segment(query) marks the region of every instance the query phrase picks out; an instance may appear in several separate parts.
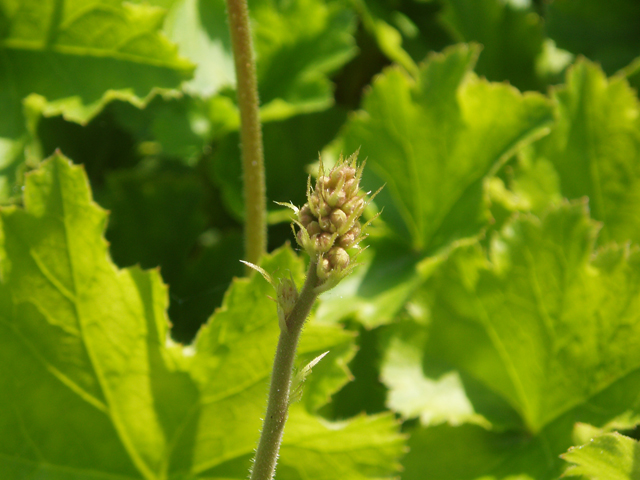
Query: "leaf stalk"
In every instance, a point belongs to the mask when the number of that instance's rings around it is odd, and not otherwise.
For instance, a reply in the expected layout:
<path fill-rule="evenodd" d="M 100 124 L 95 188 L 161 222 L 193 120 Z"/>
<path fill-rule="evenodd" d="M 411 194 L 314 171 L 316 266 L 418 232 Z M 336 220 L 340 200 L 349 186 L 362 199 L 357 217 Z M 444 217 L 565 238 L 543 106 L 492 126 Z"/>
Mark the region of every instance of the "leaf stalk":
<path fill-rule="evenodd" d="M 312 260 L 309 265 L 305 282 L 297 301 L 289 315 L 285 319 L 287 328 L 281 330 L 273 367 L 268 402 L 261 435 L 256 452 L 251 474 L 251 480 L 273 480 L 275 469 L 289 409 L 292 373 L 298 343 L 303 326 L 317 297 L 316 288 L 319 282 L 317 274 L 317 264 Z"/>
<path fill-rule="evenodd" d="M 227 0 L 228 15 L 237 83 L 237 94 L 241 123 L 241 145 L 244 182 L 245 218 L 244 232 L 245 244 L 245 257 L 248 262 L 258 264 L 262 255 L 266 252 L 267 238 L 265 173 L 262 133 L 260 118 L 255 59 L 252 41 L 247 0 Z"/>

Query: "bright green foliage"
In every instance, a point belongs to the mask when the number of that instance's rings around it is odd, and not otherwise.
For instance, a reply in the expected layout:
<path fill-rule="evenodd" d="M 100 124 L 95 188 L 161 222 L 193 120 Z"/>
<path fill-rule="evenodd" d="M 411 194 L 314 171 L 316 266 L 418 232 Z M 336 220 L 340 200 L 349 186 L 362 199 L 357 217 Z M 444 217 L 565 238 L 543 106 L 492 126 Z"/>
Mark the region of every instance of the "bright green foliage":
<path fill-rule="evenodd" d="M 399 413 L 405 418 L 419 417 L 422 425 L 440 424 L 446 421 L 455 425 L 466 422 L 482 422 L 483 418 L 476 414 L 466 395 L 458 373 L 453 371 L 446 372 L 436 379 L 426 378 L 422 367 L 427 330 L 421 325 L 407 321 L 393 328 L 381 367 L 381 380 L 389 389 L 387 405 L 390 409 Z"/>
<path fill-rule="evenodd" d="M 157 272 L 136 268 L 119 270 L 109 261 L 102 233 L 107 215 L 92 202 L 84 174 L 61 156 L 55 156 L 27 178 L 24 209 L 7 207 L 2 213 L 3 243 L 3 282 L 0 291 L 0 364 L 14 366 L 0 373 L 1 406 L 0 431 L 9 432 L 0 442 L 0 471 L 12 478 L 33 478 L 39 474 L 64 479 L 106 478 L 182 479 L 187 478 L 245 478 L 258 435 L 271 363 L 278 332 L 276 308 L 266 296 L 271 288 L 260 276 L 234 281 L 220 310 L 201 331 L 194 347 L 183 348 L 167 341 L 166 290 Z M 392 471 L 403 446 L 390 416 L 383 416 L 328 426 L 298 406 L 284 440 L 291 451 L 282 451 L 282 464 L 288 466 L 290 478 L 297 478 L 304 470 L 306 478 L 324 478 L 321 473 L 332 467 L 325 452 L 363 452 L 342 467 L 347 478 L 377 477 Z M 314 410 L 347 380 L 344 363 L 353 355 L 352 335 L 338 327 L 309 325 L 299 350 L 303 359 L 330 350 L 323 362 L 323 374 L 306 382 L 308 398 L 305 404 Z M 264 268 L 290 270 L 299 282 L 302 266 L 290 249 L 284 248 L 265 261 Z M 312 456 L 318 472 L 310 472 L 304 461 Z M 366 460 L 369 455 L 378 458 L 374 465 Z"/>
<path fill-rule="evenodd" d="M 420 472 L 433 461 L 442 478 L 459 478 L 445 473 L 457 460 L 452 456 L 430 460 L 424 449 L 434 442 L 461 442 L 469 456 L 480 456 L 483 443 L 495 441 L 496 445 L 481 455 L 488 457 L 473 469 L 469 463 L 465 479 L 492 473 L 498 479 L 506 475 L 527 474 L 527 478 L 544 479 L 560 473 L 559 455 L 571 445 L 571 428 L 576 421 L 603 425 L 632 405 L 623 389 L 637 391 L 640 362 L 640 250 L 613 246 L 592 255 L 597 229 L 587 215 L 584 204 L 564 204 L 541 218 L 526 215 L 508 224 L 492 238 L 488 260 L 477 243 L 454 250 L 423 287 L 431 317 L 425 326 L 404 327 L 411 334 L 396 332 L 382 370 L 390 390 L 389 405 L 406 415 L 420 415 L 424 419 L 439 413 L 452 423 L 458 423 L 461 416 L 487 427 L 490 421 L 495 432 L 474 426 L 429 428 L 412 438 L 412 452 L 407 460 L 406 479 L 420 478 Z M 404 379 L 415 378 L 414 385 L 429 387 L 433 399 L 421 398 L 417 408 Z M 473 407 L 451 400 L 466 393 Z M 407 344 L 402 350 L 395 346 L 399 341 Z M 457 371 L 463 382 L 451 376 Z M 508 426 L 509 434 L 499 432 Z"/>
<path fill-rule="evenodd" d="M 523 210 L 538 213 L 544 212 L 550 204 L 559 204 L 563 198 L 560 192 L 560 180 L 557 171 L 549 160 L 538 157 L 534 145 L 521 151 L 518 157 L 514 175 L 510 179 L 510 190 L 524 206 Z"/>
<path fill-rule="evenodd" d="M 600 68 L 584 60 L 580 60 L 567 72 L 566 85 L 553 90 L 552 97 L 556 104 L 556 125 L 552 134 L 536 145 L 536 155 L 541 162 L 551 162 L 557 171 L 562 195 L 567 198 L 588 197 L 592 217 L 604 223 L 600 241 L 606 242 L 610 240 L 640 242 L 640 104 L 636 94 L 623 77 L 606 78 Z"/>
<path fill-rule="evenodd" d="M 507 85 L 489 83 L 470 73 L 478 54 L 478 47 L 460 46 L 432 58 L 424 64 L 415 80 L 398 68 L 389 69 L 375 80 L 372 89 L 363 102 L 363 110 L 348 123 L 343 135 L 344 149 L 348 152 L 362 145 L 362 154 L 369 157 L 368 167 L 378 178 L 369 175 L 368 185 L 387 183 L 377 202 L 387 207 L 385 219 L 399 236 L 410 239 L 412 248 L 431 251 L 457 238 L 476 234 L 487 219 L 482 190 L 485 178 L 495 172 L 517 149 L 546 133 L 551 120 L 550 106 L 542 96 L 531 93 L 523 95 Z"/>
<path fill-rule="evenodd" d="M 555 480 L 564 473 L 602 479 L 638 477 L 636 441 L 611 432 L 636 434 L 640 418 L 640 109 L 639 3 L 635 0 L 249 0 L 264 129 L 270 251 L 261 264 L 276 281 L 291 274 L 300 287 L 304 265 L 285 241 L 293 242 L 287 213 L 273 201 L 304 204 L 308 174 L 316 170 L 319 151 L 329 169 L 340 153 L 368 158 L 362 181 L 367 191 L 386 185 L 362 216 L 382 215 L 371 224 L 354 272 L 321 298 L 303 332 L 296 370 L 329 350 L 304 381 L 302 396 L 290 408 L 276 480 L 395 478 L 406 480 Z M 246 478 L 260 431 L 279 326 L 273 288 L 259 275 L 241 278 L 243 204 L 236 91 L 224 0 L 0 0 L 0 202 L 15 204 L 0 211 L 0 479 L 112 480 L 209 480 Z M 84 166 L 88 179 L 56 149 Z"/>
<path fill-rule="evenodd" d="M 235 74 L 230 39 L 226 17 L 226 9 L 224 0 L 205 1 L 201 0 L 178 0 L 173 3 L 165 21 L 164 30 L 168 36 L 179 45 L 181 53 L 186 56 L 197 65 L 194 77 L 184 86 L 189 93 L 210 96 L 226 86 L 235 85 Z"/>
<path fill-rule="evenodd" d="M 337 3 L 327 4 L 318 0 L 309 0 L 290 2 L 276 2 L 258 0 L 251 2 L 250 10 L 255 29 L 253 33 L 257 58 L 258 81 L 264 120 L 283 119 L 296 114 L 326 109 L 332 103 L 331 85 L 327 77 L 355 54 L 352 33 L 354 29 L 353 14 Z M 185 85 L 185 89 L 191 93 L 208 97 L 225 87 L 235 86 L 235 75 L 224 0 L 180 0 L 173 3 L 164 30 L 180 47 L 183 54 L 198 64 L 194 79 Z"/>
<path fill-rule="evenodd" d="M 16 140 L 8 138 L 0 138 L 0 157 L 2 160 L 0 164 L 0 200 L 4 203 L 10 198 L 19 194 L 18 189 L 16 185 L 24 167 L 24 151 L 26 143 L 26 138 L 21 138 Z"/>
<path fill-rule="evenodd" d="M 116 98 L 126 100 L 142 106 L 153 92 L 159 89 L 174 88 L 191 75 L 192 65 L 178 56 L 176 48 L 160 32 L 164 10 L 146 5 L 123 4 L 112 0 L 81 0 L 60 2 L 52 0 L 3 0 L 0 4 L 0 53 L 2 57 L 0 64 L 0 109 L 3 113 L 0 122 L 0 137 L 15 138 L 22 133 L 24 126 L 22 100 L 32 94 L 38 95 L 37 108 L 47 115 L 63 114 L 68 119 L 79 122 L 86 122 L 96 114 L 106 102 Z"/>
<path fill-rule="evenodd" d="M 564 475 L 568 477 L 573 476 L 581 476 L 595 480 L 599 479 L 618 480 L 636 480 L 640 474 L 640 466 L 636 463 L 640 455 L 640 448 L 637 441 L 617 433 L 611 433 L 594 438 L 587 444 L 572 448 L 561 457 L 574 465 L 567 469 Z"/>
<path fill-rule="evenodd" d="M 550 213 L 541 220 L 525 217 L 506 226 L 501 234 L 491 240 L 490 263 L 484 264 L 483 255 L 471 246 L 452 256 L 429 285 L 443 294 L 433 293 L 435 302 L 432 308 L 433 322 L 429 343 L 432 347 L 428 354 L 448 359 L 504 397 L 521 415 L 531 432 L 537 432 L 552 419 L 640 366 L 640 333 L 634 333 L 634 326 L 640 321 L 638 288 L 640 275 L 637 269 L 640 258 L 637 251 L 628 254 L 623 247 L 613 247 L 599 253 L 595 260 L 590 262 L 596 229 L 585 214 L 584 205 L 566 206 Z M 468 337 L 474 348 L 460 341 L 454 349 L 446 339 L 455 326 L 459 328 L 478 329 L 485 335 Z"/>
<path fill-rule="evenodd" d="M 409 441 L 410 452 L 403 461 L 405 469 L 402 478 L 413 480 L 424 478 L 424 472 L 429 472 L 429 480 L 532 480 L 537 477 L 528 474 L 531 469 L 540 466 L 544 471 L 540 479 L 555 478 L 559 475 L 550 475 L 545 468 L 550 460 L 542 455 L 533 456 L 523 448 L 531 445 L 530 440 L 512 432 L 494 433 L 476 425 L 464 424 L 458 427 L 443 425 L 413 431 Z M 512 463 L 523 460 L 527 463 L 528 471 L 521 469 L 514 471 Z M 427 452 L 437 452 L 436 456 Z"/>
<path fill-rule="evenodd" d="M 362 264 L 355 272 L 340 283 L 337 287 L 326 294 L 318 309 L 318 317 L 324 321 L 335 322 L 345 318 L 356 317 L 367 329 L 390 323 L 414 290 L 422 281 L 415 270 L 420 256 L 405 250 L 405 246 L 395 241 L 372 242 L 376 248 L 375 252 L 367 250 L 358 256 L 357 260 Z"/>
<path fill-rule="evenodd" d="M 323 2 L 316 0 L 306 0 L 273 2 L 263 0 L 253 2 L 251 6 L 255 20 L 256 49 L 258 57 L 258 78 L 263 117 L 283 119 L 298 113 L 322 110 L 333 104 L 331 83 L 326 76 L 341 66 L 355 54 L 355 47 L 352 35 L 355 27 L 353 14 L 338 3 Z"/>
<path fill-rule="evenodd" d="M 276 474 L 278 479 L 289 480 L 304 478 L 328 479 L 333 478 L 348 478 L 356 480 L 372 478 L 389 478 L 399 467 L 396 461 L 406 450 L 404 446 L 404 436 L 397 434 L 397 425 L 393 418 L 387 414 L 367 417 L 359 416 L 347 422 L 328 423 L 324 420 L 302 413 L 301 409 L 293 408 L 290 416 L 281 451 L 278 470 Z"/>
<path fill-rule="evenodd" d="M 399 69 L 393 67 L 377 78 L 363 103 L 363 110 L 347 122 L 339 144 L 346 152 L 361 146 L 363 155 L 368 157 L 368 170 L 364 177 L 366 188 L 374 190 L 384 183 L 387 184 L 375 201 L 386 208 L 384 218 L 396 238 L 395 242 L 383 241 L 376 249 L 376 261 L 368 270 L 359 272 L 331 294 L 336 299 L 322 306 L 322 315 L 334 318 L 355 311 L 364 324 L 370 327 L 389 322 L 415 286 L 418 256 L 408 250 L 405 241 L 414 249 L 431 253 L 458 238 L 477 234 L 488 223 L 489 214 L 484 197 L 485 181 L 518 149 L 546 133 L 551 120 L 551 106 L 541 95 L 530 93 L 523 95 L 510 86 L 486 82 L 470 72 L 478 55 L 478 48 L 471 46 L 459 46 L 430 59 L 421 67 L 416 81 Z"/>

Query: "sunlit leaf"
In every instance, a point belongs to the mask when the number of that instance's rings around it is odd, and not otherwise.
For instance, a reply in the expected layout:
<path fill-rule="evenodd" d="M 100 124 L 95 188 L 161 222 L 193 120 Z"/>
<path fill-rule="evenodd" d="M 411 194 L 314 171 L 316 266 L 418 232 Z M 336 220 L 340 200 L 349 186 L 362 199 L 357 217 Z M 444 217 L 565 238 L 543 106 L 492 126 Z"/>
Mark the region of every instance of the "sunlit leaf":
<path fill-rule="evenodd" d="M 607 79 L 599 67 L 584 60 L 576 63 L 567 74 L 566 85 L 555 89 L 552 94 L 555 104 L 556 125 L 551 135 L 537 144 L 535 150 L 538 161 L 552 163 L 558 174 L 561 194 L 568 198 L 588 197 L 592 217 L 604 223 L 600 241 L 615 240 L 619 242 L 630 240 L 640 243 L 640 104 L 636 93 L 629 86 L 624 76 Z"/>
<path fill-rule="evenodd" d="M 473 439 L 461 440 L 470 455 L 482 446 L 474 443 L 484 437 L 495 443 L 511 436 L 513 440 L 484 453 L 493 459 L 470 469 L 464 478 L 470 479 L 491 473 L 493 479 L 522 474 L 539 480 L 560 474 L 561 464 L 558 456 L 572 444 L 572 428 L 577 421 L 603 426 L 627 410 L 638 407 L 635 395 L 640 375 L 640 323 L 640 250 L 613 246 L 593 254 L 597 228 L 587 215 L 583 204 L 563 204 L 540 219 L 526 215 L 509 223 L 492 241 L 488 260 L 477 245 L 462 247 L 453 252 L 425 285 L 429 308 L 422 345 L 423 353 L 419 354 L 392 378 L 386 380 L 392 391 L 401 394 L 397 381 L 411 369 L 422 368 L 423 382 L 440 378 L 435 372 L 459 371 L 463 389 L 475 412 L 485 417 L 492 424 L 477 427 L 426 429 L 412 442 L 433 442 L 439 433 L 456 439 L 459 432 L 475 431 Z M 521 418 L 521 425 L 504 415 L 507 409 L 501 402 L 506 402 Z M 411 465 L 418 462 L 426 467 L 429 459 L 419 460 L 420 451 L 411 450 L 416 454 L 407 458 Z M 401 412 L 411 406 L 405 392 L 402 403 L 390 403 Z M 413 415 L 428 415 L 431 407 L 427 404 Z M 441 457 L 437 461 L 444 473 L 449 461 Z M 407 478 L 416 478 L 420 471 L 412 468 Z M 382 371 L 395 365 L 391 356 Z M 451 402 L 448 411 L 453 413 L 455 404 Z M 443 474 L 439 478 L 460 478 Z"/>
<path fill-rule="evenodd" d="M 589 479 L 628 480 L 636 479 L 640 473 L 640 468 L 637 464 L 637 460 L 640 456 L 640 448 L 636 440 L 616 433 L 611 433 L 594 438 L 587 444 L 572 448 L 561 457 L 573 465 L 566 470 L 563 476 L 582 476 Z"/>
<path fill-rule="evenodd" d="M 256 0 L 251 2 L 250 11 L 254 29 L 253 34 L 257 60 L 257 70 L 263 121 L 283 119 L 296 114 L 323 110 L 332 104 L 332 85 L 327 77 L 355 54 L 352 34 L 354 29 L 353 14 L 341 4 L 308 0 L 292 2 L 275 2 Z M 225 2 L 221 0 L 179 0 L 172 5 L 164 30 L 180 47 L 181 52 L 198 65 L 194 79 L 185 85 L 185 89 L 192 94 L 208 97 L 227 87 L 235 87 L 235 75 Z"/>
<path fill-rule="evenodd" d="M 165 10 L 155 7 L 102 0 L 63 2 L 52 0 L 30 0 L 17 2 L 4 0 L 0 4 L 0 55 L 0 110 L 4 113 L 0 119 L 0 137 L 16 138 L 24 130 L 23 99 L 32 94 L 39 96 L 38 107 L 46 115 L 62 114 L 69 120 L 84 123 L 97 114 L 108 101 L 116 98 L 129 101 L 139 106 L 143 106 L 156 91 L 178 88 L 182 81 L 190 77 L 193 68 L 189 62 L 177 55 L 177 49 L 160 31 Z"/>
<path fill-rule="evenodd" d="M 9 414 L 0 415 L 0 471 L 16 479 L 50 475 L 63 480 L 110 478 L 155 480 L 223 476 L 227 478 L 245 478 L 259 433 L 273 355 L 279 330 L 275 305 L 267 297 L 272 287 L 259 276 L 233 281 L 221 308 L 202 331 L 193 347 L 174 345 L 167 337 L 166 290 L 157 271 L 143 271 L 137 268 L 119 270 L 110 262 L 102 235 L 107 215 L 93 203 L 83 171 L 58 154 L 27 178 L 24 209 L 12 207 L 2 210 L 2 283 L 0 287 L 0 363 L 15 366 L 0 373 L 0 407 Z M 404 443 L 391 416 L 363 417 L 338 424 L 327 423 L 309 412 L 321 405 L 348 379 L 344 365 L 353 354 L 353 336 L 338 326 L 312 325 L 306 327 L 300 347 L 301 361 L 331 351 L 306 382 L 302 402 L 292 413 L 281 457 L 284 472 L 305 472 L 306 478 L 326 478 L 324 472 L 334 469 L 332 457 L 343 455 L 342 475 L 351 478 L 376 478 L 393 473 Z M 265 259 L 263 267 L 272 271 L 291 271 L 299 282 L 302 263 L 288 247 Z M 313 459 L 315 469 L 309 470 L 308 459 Z"/>
<path fill-rule="evenodd" d="M 409 241 L 413 248 L 428 252 L 457 238 L 477 234 L 488 219 L 483 200 L 483 182 L 521 147 L 546 133 L 551 119 L 550 105 L 542 96 L 530 93 L 524 95 L 508 85 L 490 83 L 470 73 L 478 54 L 478 47 L 462 45 L 431 58 L 422 65 L 418 78 L 413 79 L 400 69 L 392 68 L 377 78 L 363 102 L 363 109 L 348 122 L 342 135 L 342 145 L 347 152 L 361 147 L 361 156 L 368 157 L 369 173 L 367 185 L 371 187 L 386 182 L 386 187 L 377 199 L 378 203 L 385 206 L 385 219 L 399 236 Z"/>

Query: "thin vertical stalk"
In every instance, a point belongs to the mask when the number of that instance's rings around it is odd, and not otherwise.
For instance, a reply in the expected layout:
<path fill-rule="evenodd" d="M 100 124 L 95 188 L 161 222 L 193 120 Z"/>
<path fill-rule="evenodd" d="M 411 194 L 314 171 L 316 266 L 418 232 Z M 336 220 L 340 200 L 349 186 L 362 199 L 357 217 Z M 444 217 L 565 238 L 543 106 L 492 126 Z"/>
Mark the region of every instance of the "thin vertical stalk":
<path fill-rule="evenodd" d="M 227 0 L 229 22 L 237 82 L 237 95 L 241 120 L 241 142 L 244 183 L 245 217 L 245 257 L 248 262 L 258 264 L 262 255 L 266 251 L 267 239 L 266 208 L 266 195 L 262 133 L 259 115 L 259 103 L 256 74 L 255 60 L 252 43 L 247 0 Z"/>
<path fill-rule="evenodd" d="M 317 271 L 317 264 L 311 260 L 308 270 L 306 280 L 294 308 L 286 319 L 287 329 L 282 329 L 280 335 L 273 366 L 267 409 L 259 442 L 251 473 L 251 480 L 271 480 L 274 474 L 285 425 L 288 415 L 292 370 L 301 331 L 305 321 L 317 297 L 315 289 L 318 283 Z"/>

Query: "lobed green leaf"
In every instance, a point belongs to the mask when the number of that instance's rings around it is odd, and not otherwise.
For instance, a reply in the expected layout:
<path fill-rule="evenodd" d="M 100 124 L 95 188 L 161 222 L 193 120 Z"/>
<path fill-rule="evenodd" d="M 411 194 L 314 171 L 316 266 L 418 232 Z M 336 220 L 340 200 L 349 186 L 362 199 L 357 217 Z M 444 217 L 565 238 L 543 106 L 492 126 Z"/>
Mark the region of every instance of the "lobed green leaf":
<path fill-rule="evenodd" d="M 506 478 L 512 475 L 535 479 L 551 478 L 562 471 L 558 456 L 572 444 L 572 430 L 577 421 L 603 426 L 626 411 L 638 409 L 636 394 L 640 373 L 640 314 L 640 250 L 612 245 L 594 254 L 597 227 L 589 218 L 584 204 L 562 204 L 540 218 L 525 214 L 509 223 L 492 238 L 488 259 L 476 243 L 455 249 L 425 284 L 423 292 L 428 308 L 409 336 L 396 332 L 391 337 L 411 345 L 413 352 L 390 347 L 382 367 L 383 379 L 390 389 L 389 405 L 405 415 L 427 417 L 426 425 L 435 421 L 427 416 L 440 412 L 441 420 L 455 425 L 461 421 L 474 422 L 478 425 L 423 427 L 412 436 L 412 452 L 407 458 L 405 479 L 418 478 L 432 461 L 441 478 Z M 454 456 L 429 460 L 422 447 L 447 440 L 459 444 L 458 458 L 470 457 L 465 476 L 445 473 L 454 466 Z M 455 372 L 460 380 L 452 389 L 442 389 L 415 404 L 415 393 L 423 384 L 441 386 Z M 462 412 L 451 399 L 454 394 L 471 402 Z M 413 389 L 401 383 L 403 378 L 418 378 Z M 479 455 L 488 457 L 476 465 L 472 459 Z M 486 450 L 487 441 L 500 446 Z"/>
<path fill-rule="evenodd" d="M 23 1 L 3 0 L 0 4 L 0 53 L 2 57 L 0 64 L 0 107 L 4 113 L 0 121 L 0 137 L 16 138 L 24 132 L 23 100 L 33 94 L 32 106 L 46 115 L 63 115 L 74 122 L 85 123 L 97 114 L 109 100 L 118 98 L 142 106 L 159 90 L 177 88 L 182 81 L 190 77 L 193 69 L 189 62 L 178 56 L 176 49 L 160 32 L 164 10 L 155 7 L 103 0 L 60 2 L 52 0 L 31 0 Z"/>
<path fill-rule="evenodd" d="M 272 287 L 259 276 L 233 281 L 222 305 L 191 347 L 176 346 L 168 337 L 166 289 L 157 271 L 143 271 L 138 268 L 118 270 L 109 259 L 103 233 L 107 214 L 93 203 L 82 169 L 70 166 L 68 160 L 57 154 L 28 176 L 23 209 L 12 207 L 1 210 L 2 232 L 0 302 L 0 364 L 15 366 L 0 373 L 0 411 L 0 470 L 21 479 L 48 475 L 65 480 L 109 478 L 138 479 L 245 478 L 259 433 L 272 359 L 279 330 L 275 306 L 266 296 Z M 300 346 L 301 360 L 331 350 L 307 382 L 308 398 L 293 411 L 291 426 L 287 431 L 281 462 L 298 478 L 324 478 L 333 467 L 326 451 L 351 457 L 341 468 L 345 478 L 375 478 L 392 473 L 404 445 L 392 417 L 362 418 L 334 425 L 311 414 L 348 379 L 344 364 L 353 356 L 352 335 L 339 327 L 310 324 Z M 264 267 L 274 271 L 291 271 L 299 282 L 303 264 L 287 246 L 265 259 Z M 317 471 L 309 472 L 305 461 L 315 454 Z"/>
<path fill-rule="evenodd" d="M 483 197 L 483 182 L 521 147 L 547 133 L 551 118 L 550 104 L 541 96 L 533 93 L 521 94 L 509 85 L 489 83 L 474 76 L 471 71 L 480 50 L 475 46 L 460 45 L 430 59 L 420 69 L 419 78 L 413 79 L 398 68 L 390 68 L 377 78 L 363 102 L 363 109 L 347 123 L 341 138 L 345 149 L 350 152 L 362 145 L 362 154 L 368 157 L 369 185 L 387 182 L 377 201 L 386 206 L 385 219 L 400 237 L 410 239 L 411 247 L 428 253 L 458 238 L 477 234 L 487 220 Z"/>
<path fill-rule="evenodd" d="M 640 470 L 636 462 L 640 455 L 640 448 L 637 441 L 633 439 L 614 432 L 593 438 L 587 444 L 572 448 L 566 453 L 562 455 L 563 459 L 573 464 L 564 472 L 564 476 L 582 476 L 590 479 L 631 480 L 637 478 Z"/>
<path fill-rule="evenodd" d="M 568 198 L 588 197 L 592 216 L 597 220 L 604 222 L 601 237 L 602 242 L 613 240 L 620 242 L 631 240 L 636 243 L 640 242 L 640 102 L 624 77 L 618 76 L 607 79 L 599 67 L 585 60 L 579 60 L 567 73 L 566 84 L 551 91 L 555 106 L 556 125 L 551 135 L 536 144 L 534 157 L 538 163 L 551 162 L 558 174 L 561 195 Z"/>
<path fill-rule="evenodd" d="M 376 204 L 385 206 L 382 220 L 388 227 L 383 234 L 386 238 L 372 241 L 375 252 L 363 256 L 366 266 L 332 292 L 330 299 L 320 309 L 321 318 L 342 318 L 353 313 L 369 328 L 390 322 L 420 281 L 419 270 L 430 268 L 428 259 L 421 268 L 420 259 L 441 249 L 446 250 L 457 239 L 477 235 L 489 224 L 489 212 L 485 196 L 485 184 L 514 153 L 549 131 L 551 120 L 551 104 L 540 95 L 533 93 L 522 94 L 511 86 L 487 82 L 471 73 L 480 49 L 473 45 L 459 45 L 429 59 L 422 65 L 415 80 L 400 68 L 391 67 L 377 77 L 363 101 L 363 108 L 348 120 L 336 144 L 348 152 L 360 147 L 363 156 L 368 156 L 363 185 L 373 192 L 382 184 L 387 184 L 376 198 Z"/>

